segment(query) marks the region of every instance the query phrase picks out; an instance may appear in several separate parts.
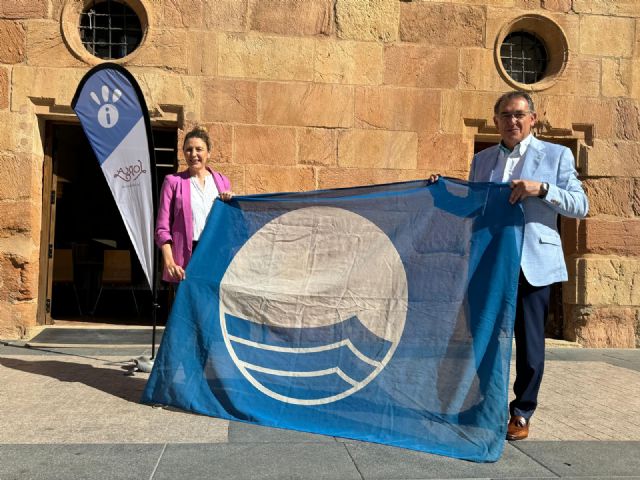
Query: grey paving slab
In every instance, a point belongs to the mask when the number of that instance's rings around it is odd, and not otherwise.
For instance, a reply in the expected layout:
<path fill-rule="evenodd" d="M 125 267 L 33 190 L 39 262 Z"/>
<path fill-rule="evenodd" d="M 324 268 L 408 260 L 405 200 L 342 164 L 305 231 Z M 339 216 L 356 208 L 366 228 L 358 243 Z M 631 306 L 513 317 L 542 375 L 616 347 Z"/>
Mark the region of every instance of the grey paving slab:
<path fill-rule="evenodd" d="M 137 373 L 133 376 L 125 376 L 120 357 L 88 358 L 63 355 L 25 356 L 0 356 L 0 444 L 90 444 L 194 442 L 226 442 L 228 421 L 197 415 L 173 409 L 155 408 L 139 402 L 149 374 Z"/>
<path fill-rule="evenodd" d="M 335 443 L 336 441 L 334 437 L 303 432 L 261 426 L 239 422 L 230 421 L 228 428 L 228 443 L 289 443 L 293 444 L 304 443 Z"/>
<path fill-rule="evenodd" d="M 533 479 L 540 480 L 548 478 L 556 479 L 561 478 L 564 480 L 569 480 L 573 479 L 578 480 L 610 480 L 614 479 L 635 480 L 640 480 L 640 477 L 632 476 L 634 477 L 622 476 L 624 477 L 601 476 L 595 476 L 581 477 L 583 476 L 575 477 L 559 477 L 555 475 L 551 477 L 528 477 L 506 478 L 502 478 L 499 480 L 520 480 Z"/>
<path fill-rule="evenodd" d="M 533 477 L 538 478 L 555 477 L 552 472 L 509 444 L 506 445 L 503 455 L 499 461 L 494 463 L 476 463 L 402 449 L 360 442 L 349 442 L 346 446 L 364 480 L 446 479 L 465 478 L 514 478 Z"/>
<path fill-rule="evenodd" d="M 608 362 L 614 365 L 635 370 L 640 372 L 640 349 L 638 350 L 630 351 L 618 350 L 610 352 L 604 352 L 603 357 Z"/>
<path fill-rule="evenodd" d="M 88 328 L 46 328 L 30 340 L 29 344 L 72 344 L 113 345 L 142 344 L 151 343 L 152 329 L 143 328 L 138 329 L 130 328 L 122 329 Z M 159 328 L 156 333 L 156 342 L 160 342 L 164 328 Z"/>
<path fill-rule="evenodd" d="M 575 477 L 598 476 L 611 478 L 615 477 L 636 476 L 640 475 L 640 442 L 578 442 L 567 441 L 563 442 L 518 442 L 515 447 L 560 477 Z"/>
<path fill-rule="evenodd" d="M 570 361 L 602 361 L 602 352 L 597 350 L 587 349 L 563 349 L 549 348 L 545 350 L 545 356 L 547 360 Z"/>
<path fill-rule="evenodd" d="M 205 479 L 244 480 L 248 479 L 277 480 L 299 479 L 330 480 L 362 480 L 345 447 L 338 443 L 269 444 L 257 443 L 253 444 L 220 444 L 216 445 L 196 444 L 168 445 L 157 467 L 153 480 L 173 480 L 181 478 L 195 479 Z"/>
<path fill-rule="evenodd" d="M 561 478 L 564 480 L 573 480 L 571 479 L 580 480 L 610 480 L 614 479 L 627 480 L 640 480 L 640 477 L 636 476 L 628 476 L 616 477 L 608 475 L 602 476 L 591 476 L 585 477 L 581 476 L 569 477 L 552 477 L 555 478 Z"/>
<path fill-rule="evenodd" d="M 104 444 L 100 445 L 0 445 L 0 480 L 92 480 L 149 479 L 163 449 L 163 445 L 139 445 L 135 444 L 123 445 Z"/>
<path fill-rule="evenodd" d="M 0 357 L 21 356 L 32 355 L 30 356 L 63 355 L 85 358 L 97 358 L 118 356 L 124 360 L 129 360 L 144 355 L 151 355 L 151 346 L 147 348 L 134 347 L 110 348 L 99 349 L 93 348 L 31 348 L 27 347 L 23 348 L 0 347 Z M 156 355 L 158 351 L 156 348 Z"/>
<path fill-rule="evenodd" d="M 630 369 L 640 371 L 640 349 L 589 349 L 569 348 L 565 349 L 561 348 L 551 348 L 546 350 L 546 357 L 548 360 L 561 361 L 572 361 L 576 362 L 595 361 L 605 362 L 612 365 Z"/>
<path fill-rule="evenodd" d="M 8 342 L 0 345 L 0 356 L 28 356 L 63 355 L 90 358 L 98 358 L 106 356 L 119 356 L 126 360 L 137 357 L 141 355 L 151 355 L 151 348 L 150 341 L 148 346 L 133 346 L 123 345 L 116 348 L 112 347 L 108 348 L 72 347 L 50 347 L 46 346 L 40 347 L 35 347 L 15 342 Z"/>

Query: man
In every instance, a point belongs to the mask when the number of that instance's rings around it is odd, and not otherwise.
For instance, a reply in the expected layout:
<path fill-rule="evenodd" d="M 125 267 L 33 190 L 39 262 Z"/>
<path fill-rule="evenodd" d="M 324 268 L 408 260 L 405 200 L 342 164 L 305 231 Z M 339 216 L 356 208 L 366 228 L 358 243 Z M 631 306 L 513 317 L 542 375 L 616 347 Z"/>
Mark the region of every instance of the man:
<path fill-rule="evenodd" d="M 510 203 L 522 202 L 525 219 L 524 237 L 514 330 L 516 343 L 516 379 L 514 385 L 515 398 L 510 404 L 510 418 L 507 434 L 507 440 L 521 440 L 528 436 L 530 419 L 535 410 L 544 367 L 544 330 L 548 309 L 551 284 L 568 279 L 557 223 L 557 214 L 577 218 L 583 218 L 588 212 L 588 201 L 576 174 L 573 155 L 567 147 L 537 140 L 530 132 L 537 119 L 532 99 L 527 93 L 515 91 L 502 95 L 495 104 L 493 120 L 501 136 L 500 144 L 482 151 L 475 155 L 472 162 L 469 180 L 473 182 L 509 182 L 511 187 Z"/>

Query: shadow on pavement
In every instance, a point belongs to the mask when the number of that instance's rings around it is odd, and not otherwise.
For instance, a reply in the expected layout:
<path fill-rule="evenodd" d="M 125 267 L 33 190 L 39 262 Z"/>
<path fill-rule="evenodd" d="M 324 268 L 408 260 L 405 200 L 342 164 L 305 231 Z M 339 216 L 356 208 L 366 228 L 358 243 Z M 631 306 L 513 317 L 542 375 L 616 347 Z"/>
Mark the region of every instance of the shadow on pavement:
<path fill-rule="evenodd" d="M 21 359 L 0 357 L 0 365 L 5 367 L 29 373 L 53 378 L 63 382 L 74 382 L 81 383 L 93 388 L 134 403 L 139 403 L 142 393 L 147 381 L 146 377 L 124 376 L 125 370 L 118 370 L 111 368 L 102 368 L 82 363 L 50 360 L 40 361 L 41 360 L 27 361 Z"/>

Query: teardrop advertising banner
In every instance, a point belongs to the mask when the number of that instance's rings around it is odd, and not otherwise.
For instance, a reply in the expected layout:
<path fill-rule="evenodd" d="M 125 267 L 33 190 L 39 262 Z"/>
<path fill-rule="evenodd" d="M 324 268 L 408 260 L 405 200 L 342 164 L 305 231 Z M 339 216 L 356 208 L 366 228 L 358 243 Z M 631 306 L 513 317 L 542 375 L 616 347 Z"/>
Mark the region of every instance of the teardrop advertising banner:
<path fill-rule="evenodd" d="M 153 159 L 153 143 L 148 112 L 142 92 L 134 77 L 124 68 L 114 63 L 105 63 L 92 68 L 81 80 L 71 105 L 78 117 L 108 183 L 151 290 L 153 285 L 153 225 L 154 217 L 153 174 L 155 165 Z"/>

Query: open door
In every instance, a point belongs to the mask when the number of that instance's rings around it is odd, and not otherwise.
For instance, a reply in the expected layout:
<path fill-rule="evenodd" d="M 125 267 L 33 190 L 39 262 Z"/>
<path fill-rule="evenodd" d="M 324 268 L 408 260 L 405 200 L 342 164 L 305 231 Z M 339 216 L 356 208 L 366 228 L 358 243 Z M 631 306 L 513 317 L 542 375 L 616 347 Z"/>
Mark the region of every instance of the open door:
<path fill-rule="evenodd" d="M 45 127 L 45 147 L 43 169 L 42 212 L 40 247 L 40 254 L 37 323 L 39 325 L 52 324 L 51 307 L 53 276 L 53 264 L 57 187 L 57 177 L 53 172 L 53 128 L 48 122 Z"/>
<path fill-rule="evenodd" d="M 131 292 L 120 293 L 114 289 L 105 291 L 108 298 L 101 298 L 98 312 L 93 311 L 102 285 L 105 251 L 118 250 L 132 250 L 129 237 L 100 167 L 79 124 L 50 121 L 45 123 L 43 175 L 42 180 L 42 215 L 37 324 L 41 325 L 52 324 L 57 320 L 122 324 L 145 324 L 150 322 L 151 293 L 148 289 L 143 272 L 135 256 L 131 256 L 131 282 L 137 304 L 132 303 Z M 153 130 L 157 163 L 155 172 L 161 185 L 165 175 L 177 171 L 177 129 L 160 127 Z M 163 299 L 168 293 L 161 289 L 160 325 L 164 323 L 167 313 Z"/>

